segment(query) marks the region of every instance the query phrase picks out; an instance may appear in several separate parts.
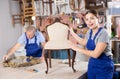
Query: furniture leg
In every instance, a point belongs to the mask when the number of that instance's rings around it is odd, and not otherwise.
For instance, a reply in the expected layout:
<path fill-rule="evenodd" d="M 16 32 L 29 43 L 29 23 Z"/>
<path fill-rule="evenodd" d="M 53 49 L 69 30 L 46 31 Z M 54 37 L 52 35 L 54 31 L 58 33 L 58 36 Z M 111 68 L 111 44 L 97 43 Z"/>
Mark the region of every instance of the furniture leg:
<path fill-rule="evenodd" d="M 70 53 L 70 49 L 67 50 L 68 54 L 68 55 L 69 67 L 71 67 L 71 62 Z"/>
<path fill-rule="evenodd" d="M 72 68 L 75 73 L 76 71 L 74 68 L 74 64 L 76 55 L 76 51 L 73 50 L 73 54 L 72 61 Z"/>
<path fill-rule="evenodd" d="M 50 68 L 52 68 L 51 61 L 51 50 L 48 50 L 48 51 L 49 63 Z"/>
<path fill-rule="evenodd" d="M 44 50 L 44 58 L 46 63 L 47 69 L 45 72 L 47 75 L 48 71 L 48 65 L 47 56 L 47 52 L 48 51 Z"/>

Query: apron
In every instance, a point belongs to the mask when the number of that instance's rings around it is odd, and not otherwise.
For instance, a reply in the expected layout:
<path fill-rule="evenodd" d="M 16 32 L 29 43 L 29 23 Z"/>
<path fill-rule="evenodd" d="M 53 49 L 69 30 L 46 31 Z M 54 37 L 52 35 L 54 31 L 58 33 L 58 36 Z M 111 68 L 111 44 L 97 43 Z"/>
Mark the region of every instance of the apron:
<path fill-rule="evenodd" d="M 27 53 L 26 56 L 32 56 L 32 57 L 41 57 L 42 54 L 42 48 L 41 45 L 40 46 L 37 44 L 37 37 L 35 36 L 35 42 L 34 43 L 31 43 L 29 44 L 29 39 L 27 38 L 27 36 L 26 36 L 26 41 L 27 41 L 25 48 L 26 49 L 26 53 Z M 25 34 L 26 35 L 26 34 Z"/>
<path fill-rule="evenodd" d="M 107 55 L 104 53 L 103 53 L 97 58 L 93 58 L 92 56 L 89 60 L 88 69 L 88 79 L 112 79 L 114 69 L 114 65 L 113 62 L 109 56 L 105 56 Z M 103 28 L 99 28 L 97 33 L 95 35 L 93 39 L 91 38 L 92 36 L 92 30 L 90 30 L 90 35 L 86 45 L 86 48 L 89 50 L 94 50 L 96 46 L 95 44 L 95 40 L 98 34 L 102 29 Z"/>

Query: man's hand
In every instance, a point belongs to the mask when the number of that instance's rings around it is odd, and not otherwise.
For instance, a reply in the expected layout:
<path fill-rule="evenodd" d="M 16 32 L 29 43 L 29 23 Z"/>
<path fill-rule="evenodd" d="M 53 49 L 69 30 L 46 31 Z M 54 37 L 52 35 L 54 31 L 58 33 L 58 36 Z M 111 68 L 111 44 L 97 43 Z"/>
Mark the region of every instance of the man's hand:
<path fill-rule="evenodd" d="M 40 59 L 41 62 L 44 62 L 44 56 L 41 56 Z"/>
<path fill-rule="evenodd" d="M 10 57 L 8 55 L 4 55 L 3 57 L 3 61 L 4 59 L 5 61 Z"/>

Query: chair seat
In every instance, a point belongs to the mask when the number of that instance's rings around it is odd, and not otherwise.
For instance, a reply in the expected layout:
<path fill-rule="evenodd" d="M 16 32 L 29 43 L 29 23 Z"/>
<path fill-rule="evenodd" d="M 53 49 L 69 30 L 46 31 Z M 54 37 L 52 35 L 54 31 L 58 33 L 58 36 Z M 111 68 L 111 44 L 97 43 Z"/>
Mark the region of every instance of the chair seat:
<path fill-rule="evenodd" d="M 69 46 L 70 41 L 68 40 L 60 41 L 62 40 L 57 41 L 53 40 L 55 41 L 48 41 L 45 45 L 44 49 L 51 49 L 55 50 L 60 49 L 58 50 L 63 49 L 70 49 L 70 44 Z"/>

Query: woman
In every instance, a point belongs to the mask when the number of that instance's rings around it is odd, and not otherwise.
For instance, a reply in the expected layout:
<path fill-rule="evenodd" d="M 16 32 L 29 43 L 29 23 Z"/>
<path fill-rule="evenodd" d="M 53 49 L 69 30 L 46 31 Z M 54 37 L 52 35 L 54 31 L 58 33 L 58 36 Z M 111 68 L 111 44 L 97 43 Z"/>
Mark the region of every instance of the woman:
<path fill-rule="evenodd" d="M 100 27 L 99 24 L 99 19 L 96 11 L 92 10 L 88 11 L 87 11 L 85 15 L 85 21 L 86 23 L 89 28 L 88 33 L 87 31 L 86 35 L 84 39 L 78 37 L 77 34 L 75 34 L 72 28 L 70 28 L 70 32 L 75 39 L 83 46 L 86 46 L 86 49 L 80 48 L 75 45 L 71 43 L 70 45 L 73 50 L 80 52 L 86 55 L 90 56 L 90 57 L 88 65 L 88 69 L 87 73 L 88 79 L 112 79 L 113 75 L 114 67 L 113 61 L 111 59 L 112 54 L 111 51 L 109 36 L 106 30 L 105 29 Z"/>

